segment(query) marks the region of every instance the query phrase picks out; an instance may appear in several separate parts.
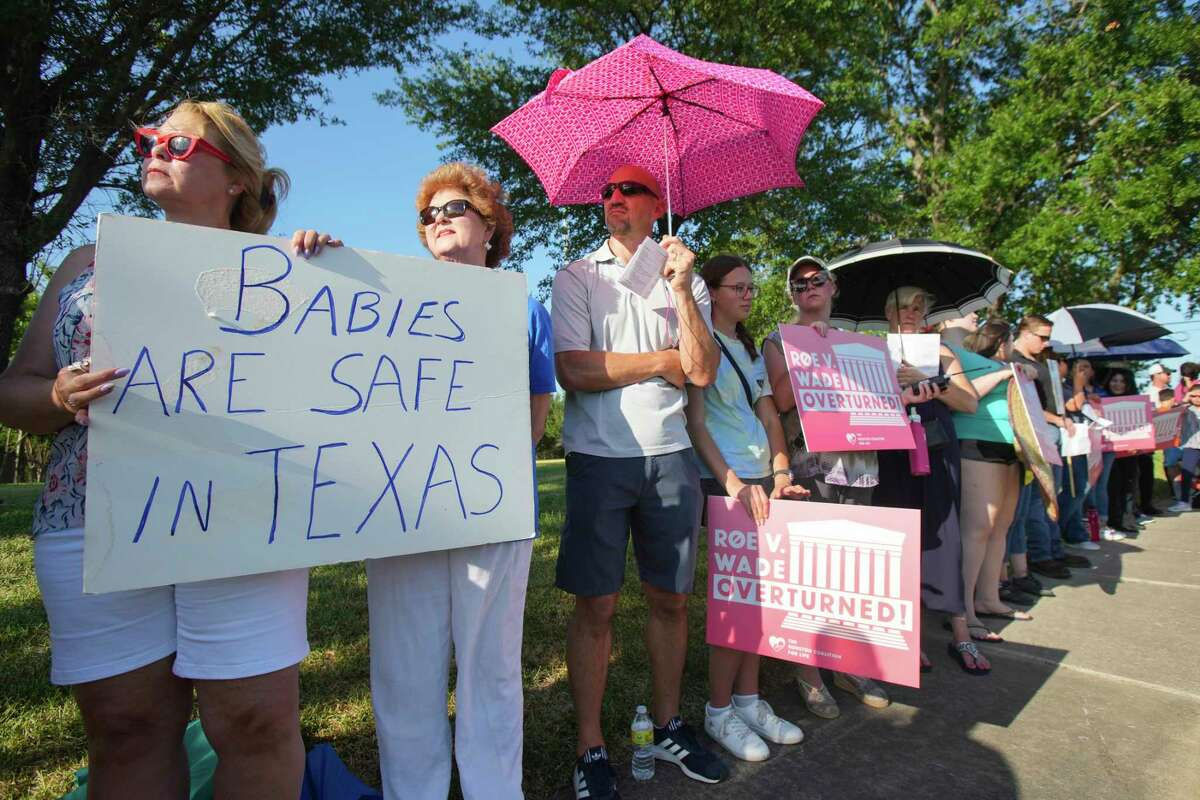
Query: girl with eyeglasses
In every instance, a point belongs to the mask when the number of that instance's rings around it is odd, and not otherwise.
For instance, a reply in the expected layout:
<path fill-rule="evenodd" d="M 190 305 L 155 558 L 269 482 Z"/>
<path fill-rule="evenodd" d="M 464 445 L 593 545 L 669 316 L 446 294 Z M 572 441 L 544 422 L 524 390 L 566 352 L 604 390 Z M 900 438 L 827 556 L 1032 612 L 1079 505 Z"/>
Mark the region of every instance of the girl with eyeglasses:
<path fill-rule="evenodd" d="M 699 463 L 704 495 L 736 497 L 750 517 L 761 523 L 768 515 L 770 502 L 781 499 L 801 499 L 809 492 L 793 484 L 784 436 L 763 363 L 743 323 L 751 311 L 753 290 L 752 274 L 746 262 L 736 256 L 724 255 L 709 259 L 700 270 L 711 299 L 713 333 L 722 351 L 715 382 L 704 389 L 688 385 L 687 429 Z M 778 744 L 796 744 L 804 737 L 799 727 L 775 715 L 769 704 L 758 696 L 759 655 L 711 645 L 709 663 L 710 698 L 705 711 L 705 731 L 734 756 L 745 761 L 764 761 L 770 754 L 764 739 Z"/>
<path fill-rule="evenodd" d="M 53 276 L 14 359 L 0 379 L 0 422 L 29 432 L 56 434 L 47 470 L 48 480 L 34 512 L 34 564 L 51 631 L 51 683 L 71 686 L 88 740 L 88 792 L 90 797 L 186 797 L 189 770 L 182 744 L 196 693 L 204 732 L 219 757 L 214 782 L 218 797 L 298 797 L 305 763 L 298 714 L 298 665 L 307 653 L 306 616 L 308 569 L 302 569 L 95 595 L 81 592 L 89 403 L 112 392 L 128 369 L 89 370 L 94 301 L 94 245 L 73 250 Z M 266 166 L 264 151 L 254 132 L 234 110 L 223 103 L 183 101 L 155 128 L 138 128 L 133 141 L 141 159 L 141 191 L 173 222 L 265 234 L 289 185 L 285 172 Z"/>

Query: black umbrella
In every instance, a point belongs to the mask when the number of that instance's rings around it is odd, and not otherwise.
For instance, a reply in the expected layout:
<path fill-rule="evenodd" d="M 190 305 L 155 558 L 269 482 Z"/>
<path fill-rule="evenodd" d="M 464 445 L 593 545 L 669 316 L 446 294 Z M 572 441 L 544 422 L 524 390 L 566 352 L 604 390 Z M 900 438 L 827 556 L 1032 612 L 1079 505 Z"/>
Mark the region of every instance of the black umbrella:
<path fill-rule="evenodd" d="M 884 312 L 886 297 L 901 286 L 918 286 L 934 296 L 926 321 L 933 324 L 963 316 L 994 304 L 1009 288 L 1012 272 L 987 255 L 956 244 L 926 239 L 893 239 L 869 244 L 841 255 L 827 266 L 837 279 L 839 292 L 832 311 L 831 324 L 849 330 L 888 330 L 888 324 Z"/>
<path fill-rule="evenodd" d="M 1055 340 L 1068 345 L 1078 345 L 1089 342 L 1098 341 L 1105 346 L 1137 344 L 1169 335 L 1171 331 L 1149 316 L 1125 307 L 1109 304 L 1090 304 L 1060 308 L 1047 316 L 1053 324 L 1053 336 Z"/>

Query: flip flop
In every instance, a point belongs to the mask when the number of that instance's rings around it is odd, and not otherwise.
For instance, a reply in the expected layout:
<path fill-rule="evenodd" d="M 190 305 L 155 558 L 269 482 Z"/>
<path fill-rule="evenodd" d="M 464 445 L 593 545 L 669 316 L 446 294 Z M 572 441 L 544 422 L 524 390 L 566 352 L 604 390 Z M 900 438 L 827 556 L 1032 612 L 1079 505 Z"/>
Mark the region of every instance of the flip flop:
<path fill-rule="evenodd" d="M 984 668 L 977 666 L 979 659 L 981 655 L 976 645 L 972 642 L 947 643 L 948 652 L 952 659 L 957 662 L 961 669 L 968 674 L 976 676 L 986 675 L 990 673 L 990 668 Z M 967 666 L 963 653 L 970 654 L 975 661 L 976 666 Z"/>
<path fill-rule="evenodd" d="M 1013 609 L 1006 613 L 978 612 L 975 615 L 982 618 L 991 618 L 1008 620 L 1013 621 L 1033 621 L 1033 616 L 1023 611 Z"/>
<path fill-rule="evenodd" d="M 967 627 L 972 639 L 976 641 L 991 643 L 1003 643 L 1004 639 L 983 625 L 979 624 L 972 625 L 968 623 Z M 943 621 L 942 628 L 949 632 L 953 632 L 952 625 L 948 619 Z M 974 630 L 981 630 L 986 632 L 988 636 L 975 636 Z"/>

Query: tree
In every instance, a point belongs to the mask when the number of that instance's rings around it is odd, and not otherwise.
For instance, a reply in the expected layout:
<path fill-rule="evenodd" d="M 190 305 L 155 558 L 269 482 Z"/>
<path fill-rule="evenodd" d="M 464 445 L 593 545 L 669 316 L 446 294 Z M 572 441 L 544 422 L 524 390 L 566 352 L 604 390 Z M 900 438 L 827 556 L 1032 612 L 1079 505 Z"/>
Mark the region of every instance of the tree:
<path fill-rule="evenodd" d="M 83 201 L 95 189 L 113 189 L 119 200 L 136 205 L 140 196 L 130 145 L 133 123 L 156 119 L 183 97 L 226 99 L 258 130 L 304 117 L 335 123 L 320 110 L 330 97 L 320 77 L 385 65 L 400 69 L 426 48 L 428 38 L 461 13 L 456 0 L 400 2 L 393 0 L 190 0 L 184 3 L 155 0 L 32 0 L 0 6 L 0 62 L 8 89 L 0 95 L 0 370 L 7 366 L 16 317 L 31 287 L 30 266 L 45 247 L 89 224 L 77 216 Z"/>
<path fill-rule="evenodd" d="M 935 167 L 947 188 L 935 199 L 941 235 L 993 252 L 1002 262 L 1023 268 L 1021 307 L 1041 312 L 1065 304 L 1102 301 L 1126 304 L 1152 311 L 1165 294 L 1178 298 L 1193 311 L 1200 305 L 1200 105 L 1200 19 L 1180 2 L 1115 1 L 1059 7 L 1043 19 L 1025 54 L 1021 71 L 1006 80 L 988 109 L 960 132 L 961 144 Z"/>
<path fill-rule="evenodd" d="M 596 208 L 550 208 L 534 175 L 488 128 L 539 90 L 555 67 L 577 68 L 642 32 L 695 57 L 773 69 L 805 86 L 827 103 L 801 144 L 797 165 L 807 189 L 770 192 L 701 211 L 686 222 L 685 236 L 703 257 L 728 250 L 749 258 L 762 280 L 782 287 L 782 268 L 802 252 L 828 257 L 869 240 L 900 236 L 935 236 L 979 247 L 1022 274 L 1013 304 L 1044 309 L 1086 297 L 1149 305 L 1162 292 L 1196 301 L 1196 119 L 1195 93 L 1198 34 L 1194 3 L 1142 0 L 1049 4 L 987 0 L 765 0 L 751 4 L 703 0 L 543 1 L 501 0 L 481 22 L 480 32 L 526 39 L 530 58 L 520 61 L 464 51 L 446 53 L 426 75 L 406 77 L 384 101 L 405 105 L 414 120 L 441 138 L 449 156 L 478 162 L 497 175 L 511 193 L 519 236 L 515 261 L 546 245 L 561 263 L 588 250 L 604 235 Z M 786 303 L 774 303 L 773 313 L 787 314 Z"/>

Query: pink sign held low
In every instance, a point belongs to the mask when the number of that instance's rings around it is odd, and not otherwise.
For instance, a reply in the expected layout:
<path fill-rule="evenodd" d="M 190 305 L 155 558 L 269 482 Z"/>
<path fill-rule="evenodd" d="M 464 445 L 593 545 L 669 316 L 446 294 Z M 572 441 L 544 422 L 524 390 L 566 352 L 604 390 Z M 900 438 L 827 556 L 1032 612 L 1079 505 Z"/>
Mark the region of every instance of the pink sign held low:
<path fill-rule="evenodd" d="M 1155 449 L 1164 449 L 1174 446 L 1176 438 L 1180 435 L 1185 408 L 1181 407 L 1162 411 L 1155 411 L 1153 418 L 1155 445 Z"/>
<path fill-rule="evenodd" d="M 919 687 L 920 595 L 920 518 L 917 510 L 772 500 L 768 519 L 760 526 L 731 498 L 708 497 L 708 559 L 707 642 L 715 645 L 910 686 Z"/>
<path fill-rule="evenodd" d="M 911 449 L 915 446 L 901 397 L 901 392 L 885 341 L 876 337 L 830 329 L 824 338 L 807 325 L 779 325 L 781 340 L 807 451 L 812 452 Z"/>
<path fill-rule="evenodd" d="M 1154 406 L 1151 400 L 1141 395 L 1101 398 L 1101 415 L 1114 424 L 1102 431 L 1104 452 L 1126 453 L 1132 451 L 1153 451 L 1156 447 L 1155 432 L 1153 420 Z"/>

